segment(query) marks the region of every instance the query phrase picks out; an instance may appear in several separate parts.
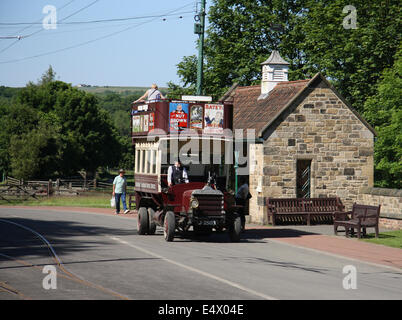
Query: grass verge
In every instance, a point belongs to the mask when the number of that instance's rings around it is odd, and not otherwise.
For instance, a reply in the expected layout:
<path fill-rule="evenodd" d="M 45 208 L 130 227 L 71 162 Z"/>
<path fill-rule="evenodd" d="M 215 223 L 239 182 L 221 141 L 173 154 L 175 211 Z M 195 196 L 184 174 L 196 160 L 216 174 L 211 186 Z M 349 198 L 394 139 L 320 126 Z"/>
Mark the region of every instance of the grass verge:
<path fill-rule="evenodd" d="M 18 200 L 13 200 L 9 202 L 2 200 L 0 201 L 0 205 L 9 205 L 32 206 L 55 206 L 78 207 L 82 207 L 105 208 L 110 208 L 110 204 L 111 194 L 103 194 L 101 195 L 90 195 L 68 196 L 55 196 L 47 198 L 47 197 L 37 200 L 33 199 L 25 200 L 26 201 Z"/>
<path fill-rule="evenodd" d="M 367 234 L 365 238 L 360 240 L 367 242 L 384 245 L 397 248 L 402 249 L 402 230 L 397 230 L 395 231 L 383 232 L 379 234 L 379 238 L 375 238 L 375 234 Z"/>

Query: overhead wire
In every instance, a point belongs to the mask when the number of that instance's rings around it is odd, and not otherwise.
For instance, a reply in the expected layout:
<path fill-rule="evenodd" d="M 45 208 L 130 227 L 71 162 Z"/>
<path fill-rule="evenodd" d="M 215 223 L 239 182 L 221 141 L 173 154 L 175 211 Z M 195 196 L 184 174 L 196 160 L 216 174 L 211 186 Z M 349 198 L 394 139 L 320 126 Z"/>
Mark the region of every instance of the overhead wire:
<path fill-rule="evenodd" d="M 16 38 L 19 40 L 17 40 L 1 50 L 0 49 L 0 53 L 2 53 L 10 48 L 16 44 L 22 38 Z M 59 11 L 61 11 L 62 10 L 76 0 L 71 0 L 60 8 Z M 23 28 L 16 32 L 18 33 L 16 34 L 20 33 L 25 30 L 33 26 L 33 24 L 28 26 L 27 26 Z M 42 21 L 42 18 L 41 20 L 38 21 Z"/>
<path fill-rule="evenodd" d="M 17 38 L 17 40 L 13 43 L 1 50 L 0 53 L 2 53 L 13 46 L 14 45 L 22 39 L 30 37 L 43 31 L 44 29 L 42 28 L 30 34 L 23 36 L 16 36 Z M 65 17 L 59 21 L 63 21 L 79 13 L 93 5 L 100 1 L 101 0 L 96 0 L 79 9 L 66 17 Z M 58 10 L 61 11 L 63 8 L 67 6 L 75 0 L 72 0 Z M 34 25 L 36 23 L 32 23 L 31 25 L 21 30 L 24 30 Z M 39 23 L 42 24 L 42 23 L 43 22 Z"/>
<path fill-rule="evenodd" d="M 135 28 L 154 21 L 160 18 L 160 16 L 159 16 L 143 22 L 132 26 L 130 26 L 121 30 L 113 32 L 97 38 L 93 39 L 74 45 L 59 49 L 27 57 L 16 59 L 5 61 L 0 61 L 0 64 L 5 64 L 10 63 L 19 62 L 40 57 L 57 53 L 69 50 L 89 44 L 107 38 L 111 37 L 115 35 Z M 190 5 L 188 4 L 168 12 L 161 16 L 165 16 L 189 6 Z M 190 4 L 191 6 L 193 3 Z"/>
<path fill-rule="evenodd" d="M 164 14 L 156 15 L 138 16 L 122 18 L 103 19 L 97 20 L 82 21 L 62 22 L 64 19 L 59 22 L 55 23 L 55 25 L 79 25 L 86 24 L 99 23 L 116 22 L 123 21 L 134 20 L 163 17 L 168 16 L 177 15 L 177 13 L 173 14 L 168 14 L 170 15 Z M 43 24 L 40 22 L 30 22 L 8 23 L 0 22 L 0 26 L 9 25 L 19 25 L 28 24 L 32 25 L 37 24 Z M 193 11 L 185 11 L 187 12 L 182 12 L 182 14 L 191 13 L 195 12 Z"/>
<path fill-rule="evenodd" d="M 101 0 L 96 0 L 83 7 L 64 18 L 60 20 L 60 22 L 64 21 L 73 16 L 81 12 L 95 4 Z M 44 30 L 42 27 L 41 29 L 26 36 L 24 38 L 30 37 L 38 33 L 43 31 Z"/>
<path fill-rule="evenodd" d="M 61 34 L 65 34 L 77 32 L 83 32 L 102 29 L 109 28 L 107 29 L 121 27 L 126 25 L 130 26 L 134 26 L 138 23 L 133 24 L 133 23 L 128 24 L 126 23 L 118 23 L 120 24 L 109 25 L 111 24 L 101 26 L 86 28 L 78 28 L 80 29 L 75 28 L 71 30 L 64 30 L 60 31 L 52 30 L 51 32 L 45 33 L 36 36 L 43 37 L 57 36 Z M 193 17 L 193 13 L 189 15 L 184 15 L 176 16 L 175 14 L 173 18 L 178 19 L 185 19 L 190 17 L 192 18 Z M 163 21 L 167 21 L 172 19 L 162 19 Z"/>

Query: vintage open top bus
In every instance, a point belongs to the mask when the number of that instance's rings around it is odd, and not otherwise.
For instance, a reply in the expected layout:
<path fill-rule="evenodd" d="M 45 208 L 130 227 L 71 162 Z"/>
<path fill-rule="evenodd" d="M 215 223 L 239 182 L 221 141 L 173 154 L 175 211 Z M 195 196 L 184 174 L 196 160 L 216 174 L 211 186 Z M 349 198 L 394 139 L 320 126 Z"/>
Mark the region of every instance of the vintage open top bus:
<path fill-rule="evenodd" d="M 172 241 L 176 232 L 186 234 L 191 230 L 198 234 L 208 234 L 214 231 L 228 231 L 231 241 L 240 241 L 241 225 L 239 212 L 242 208 L 236 205 L 233 194 L 235 177 L 233 161 L 233 137 L 232 132 L 233 108 L 232 104 L 191 101 L 177 101 L 163 100 L 163 101 L 133 104 L 131 115 L 132 142 L 135 156 L 135 165 L 134 172 L 136 205 L 138 210 L 138 234 L 154 234 L 157 226 L 163 227 L 165 240 Z M 168 169 L 176 160 L 180 160 L 188 175 L 188 181 L 182 177 L 182 183 L 168 185 Z"/>

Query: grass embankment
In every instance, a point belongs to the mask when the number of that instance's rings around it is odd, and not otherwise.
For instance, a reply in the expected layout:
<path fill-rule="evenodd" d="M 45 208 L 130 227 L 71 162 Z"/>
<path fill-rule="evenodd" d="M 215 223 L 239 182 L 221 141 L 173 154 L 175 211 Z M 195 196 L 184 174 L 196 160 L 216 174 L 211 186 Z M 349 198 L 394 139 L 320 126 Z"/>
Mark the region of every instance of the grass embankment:
<path fill-rule="evenodd" d="M 38 200 L 32 199 L 24 200 L 11 200 L 11 203 L 0 199 L 0 205 L 38 206 L 56 206 L 79 207 L 107 208 L 111 208 L 110 207 L 111 192 L 110 194 L 90 195 L 66 196 L 56 196 L 39 198 Z"/>
<path fill-rule="evenodd" d="M 364 238 L 360 240 L 371 243 L 379 244 L 383 245 L 397 248 L 402 249 L 402 230 L 397 230 L 395 231 L 383 232 L 379 234 L 379 238 L 375 238 L 375 234 L 369 234 Z"/>
<path fill-rule="evenodd" d="M 57 195 L 49 197 L 38 197 L 38 199 L 30 198 L 26 200 L 20 199 L 15 199 L 7 201 L 0 198 L 0 205 L 30 206 L 55 206 L 78 207 L 108 208 L 110 208 L 110 201 L 112 194 L 112 187 L 108 188 L 83 192 L 76 196 L 61 196 Z M 103 173 L 101 179 L 97 180 L 100 182 L 112 183 L 115 177 L 119 174 L 117 170 L 110 170 L 109 172 Z M 133 170 L 126 170 L 127 185 L 127 193 L 133 193 L 134 189 L 134 181 Z M 128 194 L 126 200 L 128 206 Z"/>

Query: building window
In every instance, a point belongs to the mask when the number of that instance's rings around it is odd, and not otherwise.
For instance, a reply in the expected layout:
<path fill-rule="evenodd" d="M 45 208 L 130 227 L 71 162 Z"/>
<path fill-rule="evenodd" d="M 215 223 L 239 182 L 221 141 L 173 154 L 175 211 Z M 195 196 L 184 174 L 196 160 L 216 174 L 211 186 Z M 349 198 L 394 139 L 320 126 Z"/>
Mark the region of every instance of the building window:
<path fill-rule="evenodd" d="M 298 161 L 297 159 L 296 172 L 296 194 L 297 198 L 310 198 L 311 196 L 311 160 L 305 160 L 299 159 Z"/>

